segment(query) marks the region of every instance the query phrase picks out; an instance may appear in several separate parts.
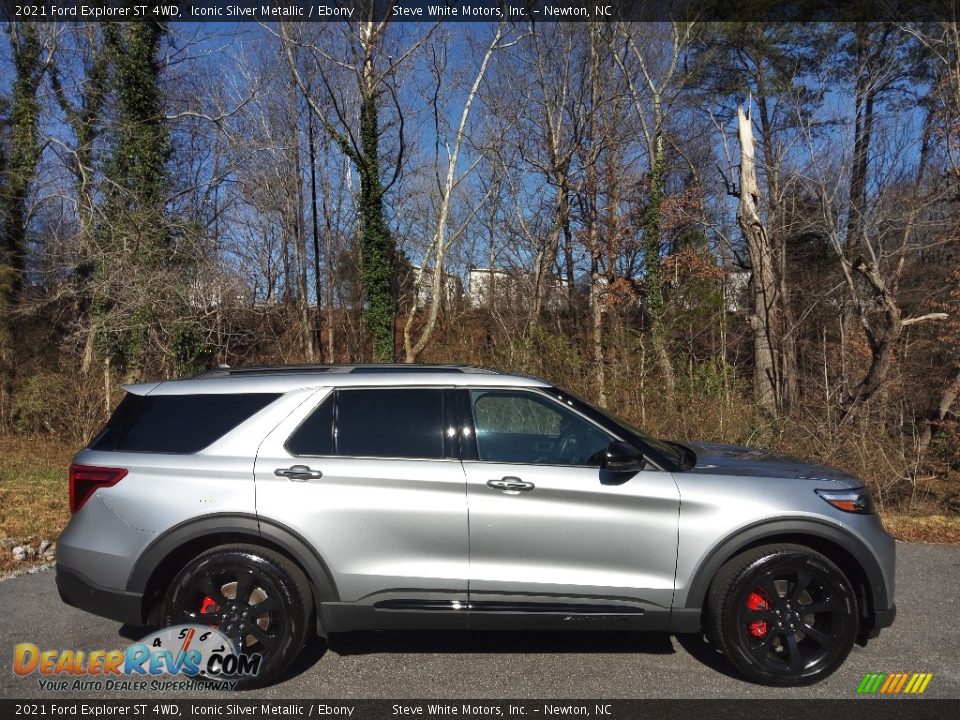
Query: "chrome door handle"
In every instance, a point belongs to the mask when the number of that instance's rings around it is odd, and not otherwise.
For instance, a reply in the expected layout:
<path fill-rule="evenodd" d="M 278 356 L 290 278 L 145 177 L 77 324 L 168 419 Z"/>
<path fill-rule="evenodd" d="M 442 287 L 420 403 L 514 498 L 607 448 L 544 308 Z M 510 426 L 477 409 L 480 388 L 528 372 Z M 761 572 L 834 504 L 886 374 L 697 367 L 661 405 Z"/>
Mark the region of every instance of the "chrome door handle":
<path fill-rule="evenodd" d="M 294 465 L 288 468 L 279 468 L 275 470 L 274 474 L 279 477 L 285 477 L 289 480 L 299 482 L 305 481 L 309 479 L 318 479 L 322 477 L 322 472 L 313 470 L 309 467 L 305 465 Z"/>
<path fill-rule="evenodd" d="M 492 479 L 486 482 L 488 487 L 500 490 L 508 494 L 517 494 L 521 492 L 533 490 L 535 487 L 534 483 L 524 481 L 519 478 L 507 476 L 500 479 Z"/>

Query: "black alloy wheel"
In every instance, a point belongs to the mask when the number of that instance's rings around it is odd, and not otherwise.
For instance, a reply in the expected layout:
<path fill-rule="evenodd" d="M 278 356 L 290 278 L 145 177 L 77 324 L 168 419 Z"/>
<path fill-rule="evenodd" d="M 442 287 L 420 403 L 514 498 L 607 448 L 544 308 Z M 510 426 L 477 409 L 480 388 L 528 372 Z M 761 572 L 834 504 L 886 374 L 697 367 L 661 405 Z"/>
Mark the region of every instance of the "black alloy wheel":
<path fill-rule="evenodd" d="M 796 545 L 771 545 L 757 548 L 734 558 L 722 567 L 711 586 L 708 602 L 709 623 L 712 639 L 737 668 L 749 679 L 762 684 L 786 686 L 811 684 L 828 676 L 845 660 L 854 643 L 858 628 L 858 606 L 851 583 L 839 568 L 824 556 L 807 547 Z"/>
<path fill-rule="evenodd" d="M 219 546 L 203 553 L 187 564 L 174 579 L 165 598 L 162 617 L 164 625 L 197 624 L 217 628 L 230 639 L 234 652 L 261 655 L 260 670 L 256 677 L 240 679 L 237 689 L 248 689 L 268 685 L 282 675 L 299 654 L 307 639 L 313 612 L 313 602 L 308 582 L 300 569 L 285 557 L 271 550 L 253 545 Z"/>

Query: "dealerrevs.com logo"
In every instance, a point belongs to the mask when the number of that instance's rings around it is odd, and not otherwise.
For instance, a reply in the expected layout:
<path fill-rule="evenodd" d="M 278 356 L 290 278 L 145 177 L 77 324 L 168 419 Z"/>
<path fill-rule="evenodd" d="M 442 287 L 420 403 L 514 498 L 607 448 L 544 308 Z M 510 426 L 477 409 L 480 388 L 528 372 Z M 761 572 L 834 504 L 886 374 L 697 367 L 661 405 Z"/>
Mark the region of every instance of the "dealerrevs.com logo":
<path fill-rule="evenodd" d="M 217 690 L 232 689 L 240 679 L 257 676 L 263 656 L 236 652 L 234 644 L 220 631 L 206 626 L 182 625 L 163 629 L 142 639 L 123 650 L 99 650 L 41 649 L 34 643 L 19 643 L 14 648 L 13 671 L 20 676 L 38 675 L 39 689 L 55 691 L 128 691 L 139 692 L 147 690 Z M 183 676 L 184 679 L 161 679 L 161 676 Z"/>

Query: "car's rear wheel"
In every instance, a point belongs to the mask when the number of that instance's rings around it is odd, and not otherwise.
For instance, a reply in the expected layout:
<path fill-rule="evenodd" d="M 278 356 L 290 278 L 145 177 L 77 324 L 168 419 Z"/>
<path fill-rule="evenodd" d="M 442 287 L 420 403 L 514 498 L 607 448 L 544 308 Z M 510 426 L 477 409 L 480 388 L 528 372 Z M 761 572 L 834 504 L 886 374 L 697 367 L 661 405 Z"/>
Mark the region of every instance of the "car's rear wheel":
<path fill-rule="evenodd" d="M 175 577 L 165 597 L 162 616 L 165 625 L 198 624 L 217 628 L 231 640 L 235 650 L 262 655 L 259 673 L 253 678 L 244 678 L 238 684 L 238 689 L 261 687 L 272 683 L 286 671 L 305 645 L 312 618 L 313 603 L 307 579 L 296 565 L 278 552 L 253 545 L 238 544 L 212 548 L 193 559 Z"/>
<path fill-rule="evenodd" d="M 755 548 L 728 561 L 717 573 L 708 596 L 708 622 L 712 638 L 735 666 L 751 681 L 778 686 L 807 685 L 827 677 L 846 659 L 855 641 L 858 625 L 858 610 L 856 596 L 849 580 L 839 568 L 823 555 L 805 546 L 780 544 Z"/>

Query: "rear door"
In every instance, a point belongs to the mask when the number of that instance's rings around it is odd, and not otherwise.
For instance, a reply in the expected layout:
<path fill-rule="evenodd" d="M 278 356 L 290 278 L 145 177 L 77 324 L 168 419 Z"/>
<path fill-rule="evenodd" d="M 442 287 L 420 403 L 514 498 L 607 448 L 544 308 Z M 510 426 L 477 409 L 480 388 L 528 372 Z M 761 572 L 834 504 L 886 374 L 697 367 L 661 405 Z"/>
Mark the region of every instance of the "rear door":
<path fill-rule="evenodd" d="M 526 389 L 482 389 L 461 392 L 461 412 L 469 420 L 464 436 L 476 441 L 464 443 L 470 520 L 470 598 L 472 627 L 502 626 L 511 614 L 529 627 L 590 623 L 590 628 L 603 626 L 660 629 L 666 627 L 673 595 L 677 546 L 679 491 L 670 473 L 652 466 L 631 476 L 616 476 L 600 469 L 600 454 L 616 437 L 545 393 Z"/>
<path fill-rule="evenodd" d="M 255 465 L 257 513 L 295 530 L 316 549 L 333 575 L 342 602 L 370 606 L 379 610 L 423 610 L 465 607 L 467 599 L 468 539 L 464 469 L 451 445 L 456 433 L 448 419 L 453 391 L 440 388 L 360 388 L 335 389 L 306 404 L 263 441 Z"/>

